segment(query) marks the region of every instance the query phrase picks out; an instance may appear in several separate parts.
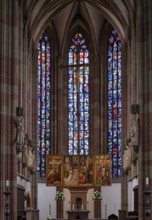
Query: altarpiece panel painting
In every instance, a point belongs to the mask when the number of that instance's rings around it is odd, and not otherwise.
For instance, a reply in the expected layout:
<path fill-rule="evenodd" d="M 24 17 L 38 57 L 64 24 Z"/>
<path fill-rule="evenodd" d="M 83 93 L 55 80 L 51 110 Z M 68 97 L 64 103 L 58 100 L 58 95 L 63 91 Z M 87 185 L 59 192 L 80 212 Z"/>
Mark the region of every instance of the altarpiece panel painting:
<path fill-rule="evenodd" d="M 94 184 L 94 174 L 93 176 L 94 170 L 94 160 L 93 156 L 89 155 L 80 155 L 79 158 L 79 185 L 82 186 L 93 186 Z"/>
<path fill-rule="evenodd" d="M 107 185 L 111 185 L 111 162 L 110 155 L 108 154 L 104 154 L 100 155 L 96 155 L 95 160 L 95 184 L 96 186 Z"/>
<path fill-rule="evenodd" d="M 91 187 L 105 185 L 111 185 L 111 159 L 109 154 L 103 154 L 99 155 L 94 155 L 96 156 L 88 155 L 65 155 L 61 156 L 55 155 L 57 156 L 49 155 L 47 157 L 47 186 L 56 186 L 73 187 L 82 186 L 87 187 Z"/>
<path fill-rule="evenodd" d="M 48 155 L 47 158 L 47 186 L 61 186 L 62 184 L 62 178 L 63 180 L 62 175 L 63 171 L 62 170 L 62 164 L 63 156 L 56 156 Z"/>
<path fill-rule="evenodd" d="M 66 186 L 78 186 L 79 182 L 79 156 L 77 155 L 67 155 L 69 156 L 64 156 L 63 165 L 63 185 Z"/>

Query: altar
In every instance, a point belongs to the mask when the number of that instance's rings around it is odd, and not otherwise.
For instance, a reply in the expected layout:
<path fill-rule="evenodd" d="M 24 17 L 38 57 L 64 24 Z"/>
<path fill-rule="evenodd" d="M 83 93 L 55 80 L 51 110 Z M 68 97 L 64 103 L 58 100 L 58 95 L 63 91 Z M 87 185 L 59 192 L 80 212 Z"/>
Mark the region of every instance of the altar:
<path fill-rule="evenodd" d="M 91 211 L 85 210 L 70 210 L 66 211 L 68 215 L 68 219 L 71 220 L 72 219 L 76 219 L 87 220 L 88 219 L 89 213 Z"/>

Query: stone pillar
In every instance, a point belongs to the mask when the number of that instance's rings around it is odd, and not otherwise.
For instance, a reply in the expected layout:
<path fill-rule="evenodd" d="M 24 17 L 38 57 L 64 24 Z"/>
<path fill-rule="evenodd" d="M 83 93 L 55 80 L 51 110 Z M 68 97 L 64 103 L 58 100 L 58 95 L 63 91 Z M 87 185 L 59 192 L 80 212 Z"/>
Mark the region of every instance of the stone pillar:
<path fill-rule="evenodd" d="M 119 220 L 126 220 L 127 214 L 126 210 L 119 210 Z"/>
<path fill-rule="evenodd" d="M 35 209 L 27 208 L 26 211 L 26 219 L 29 220 L 39 220 L 39 210 Z"/>
<path fill-rule="evenodd" d="M 152 130 L 151 126 L 152 122 L 152 112 L 151 108 L 152 98 L 152 91 L 151 93 L 152 83 L 151 79 L 152 75 L 152 68 L 151 64 L 152 56 L 152 28 L 151 30 L 152 22 L 152 13 L 151 15 L 152 7 L 152 2 L 149 0 L 143 1 L 139 0 L 137 6 L 136 25 L 137 47 L 136 45 L 137 55 L 137 74 L 138 98 L 138 102 L 141 107 L 140 116 L 139 114 L 140 124 L 140 135 L 139 158 L 139 178 L 138 176 L 139 182 L 139 197 L 138 206 L 139 210 L 138 217 L 139 220 L 145 219 L 145 206 L 144 193 L 145 181 L 146 177 L 150 177 L 150 184 L 152 179 L 152 174 L 150 169 L 150 165 L 152 162 L 151 153 L 152 155 L 152 136 L 151 134 Z M 152 201 L 150 201 L 150 208 L 152 211 Z"/>
<path fill-rule="evenodd" d="M 9 199 L 10 219 L 15 220 L 17 219 L 17 162 L 15 142 L 16 134 L 16 130 L 14 120 L 16 113 L 16 108 L 18 105 L 18 64 L 19 60 L 18 51 L 19 40 L 18 36 L 19 30 L 19 15 L 18 0 L 5 0 L 7 1 L 0 0 L 0 46 L 0 86 L 1 90 L 0 109 L 0 145 L 1 150 L 0 155 L 1 155 L 0 162 L 0 166 L 4 168 L 0 174 L 0 199 L 0 219 L 4 220 L 4 214 L 5 198 L 3 194 L 4 190 L 5 190 L 6 180 L 9 180 L 10 184 L 10 188 L 11 194 Z"/>

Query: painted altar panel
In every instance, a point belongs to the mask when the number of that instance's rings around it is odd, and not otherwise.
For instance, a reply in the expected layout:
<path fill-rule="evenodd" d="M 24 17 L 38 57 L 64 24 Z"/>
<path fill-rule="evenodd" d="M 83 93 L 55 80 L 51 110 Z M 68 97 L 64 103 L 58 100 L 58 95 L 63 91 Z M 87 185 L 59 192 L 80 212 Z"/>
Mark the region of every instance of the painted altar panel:
<path fill-rule="evenodd" d="M 96 155 L 95 159 L 94 163 L 95 161 L 95 184 L 96 186 L 107 185 L 111 185 L 111 162 L 110 155 L 108 154 L 104 154 L 100 155 Z"/>
<path fill-rule="evenodd" d="M 79 186 L 93 186 L 94 184 L 94 174 L 93 176 L 94 170 L 94 157 L 91 155 L 80 155 L 79 158 Z"/>
<path fill-rule="evenodd" d="M 47 158 L 47 186 L 54 186 L 75 187 L 91 187 L 105 185 L 111 185 L 111 159 L 109 154 L 102 154 L 100 155 L 94 155 L 96 156 L 88 155 L 65 155 L 61 156 L 57 155 L 48 155 Z"/>
<path fill-rule="evenodd" d="M 62 175 L 63 171 L 62 170 L 63 156 L 58 156 L 60 155 L 55 156 L 51 155 L 47 155 L 47 182 L 47 186 L 62 186 L 62 178 L 63 180 Z"/>
<path fill-rule="evenodd" d="M 79 156 L 77 155 L 69 155 L 67 156 L 68 155 L 64 156 L 63 165 L 63 185 L 66 186 L 78 186 L 79 184 Z"/>

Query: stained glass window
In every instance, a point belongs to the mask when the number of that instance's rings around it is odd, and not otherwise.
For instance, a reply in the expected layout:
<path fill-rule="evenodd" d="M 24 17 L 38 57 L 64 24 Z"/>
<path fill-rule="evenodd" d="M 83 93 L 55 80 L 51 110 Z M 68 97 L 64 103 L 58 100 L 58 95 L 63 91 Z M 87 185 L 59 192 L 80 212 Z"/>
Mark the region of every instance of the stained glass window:
<path fill-rule="evenodd" d="M 122 45 L 120 40 L 115 30 L 113 30 L 112 33 L 111 37 L 109 38 L 108 47 L 108 149 L 112 156 L 112 173 L 113 177 L 117 177 L 120 176 L 121 172 L 121 162 L 122 164 L 121 157 L 121 106 L 121 55 L 121 51 Z"/>
<path fill-rule="evenodd" d="M 72 39 L 72 40 L 68 55 L 68 66 L 69 64 L 68 73 L 68 152 L 70 155 L 83 154 L 89 154 L 89 51 L 87 47 L 86 41 L 84 37 L 81 33 L 77 33 Z"/>
<path fill-rule="evenodd" d="M 38 46 L 38 85 L 37 89 L 38 107 L 38 125 L 37 129 L 38 133 L 38 176 L 41 177 L 45 177 L 46 173 L 46 156 L 49 152 L 50 148 L 50 107 L 51 83 L 51 48 L 50 41 L 48 35 L 44 33 L 39 41 Z"/>

